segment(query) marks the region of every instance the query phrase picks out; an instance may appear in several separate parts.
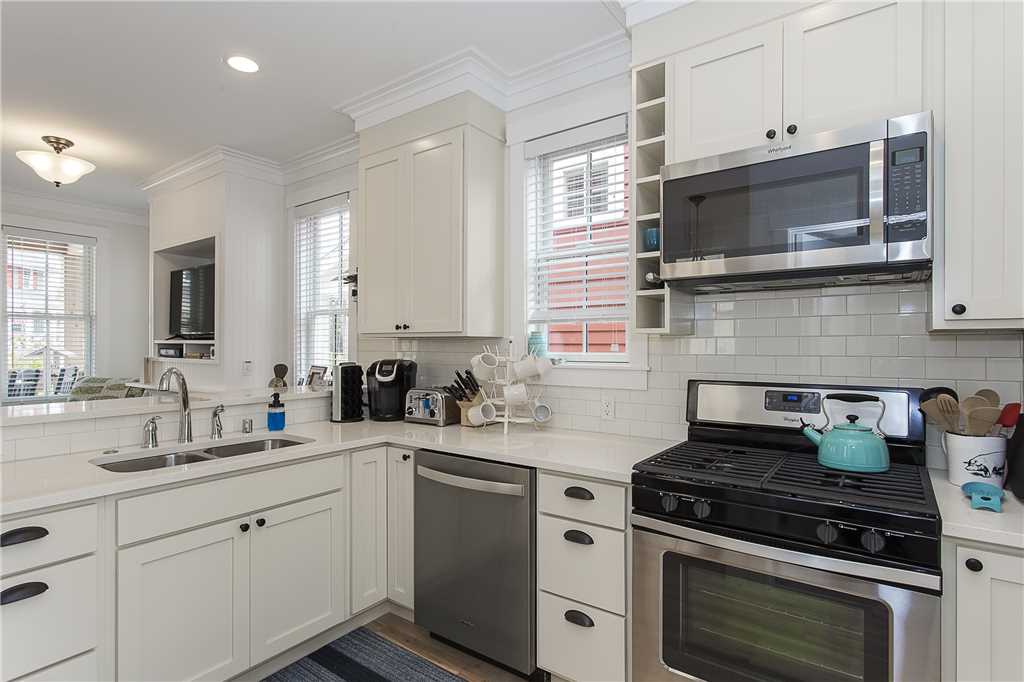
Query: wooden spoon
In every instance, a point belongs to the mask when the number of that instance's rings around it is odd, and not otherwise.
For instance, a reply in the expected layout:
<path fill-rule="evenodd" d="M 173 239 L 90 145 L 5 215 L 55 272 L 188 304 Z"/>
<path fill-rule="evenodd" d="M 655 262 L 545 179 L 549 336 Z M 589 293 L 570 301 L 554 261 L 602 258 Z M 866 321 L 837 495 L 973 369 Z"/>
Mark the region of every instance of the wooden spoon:
<path fill-rule="evenodd" d="M 977 391 L 975 395 L 984 399 L 987 401 L 988 405 L 995 407 L 999 407 L 1001 404 L 1001 399 L 998 393 L 991 389 L 982 389 Z"/>
<path fill-rule="evenodd" d="M 960 401 L 960 409 L 965 418 L 973 409 L 990 406 L 986 398 L 977 395 L 973 395 L 967 397 Z"/>
<path fill-rule="evenodd" d="M 920 408 L 922 412 L 941 428 L 945 431 L 954 431 L 950 423 L 945 414 L 942 410 L 937 399 L 932 399 L 921 403 Z"/>
<path fill-rule="evenodd" d="M 935 399 L 947 425 L 949 432 L 958 434 L 961 433 L 960 426 L 960 404 L 947 394 L 939 394 Z"/>
<path fill-rule="evenodd" d="M 967 413 L 967 435 L 982 436 L 987 435 L 995 423 L 999 418 L 1001 412 L 1000 408 L 991 406 L 975 407 Z"/>

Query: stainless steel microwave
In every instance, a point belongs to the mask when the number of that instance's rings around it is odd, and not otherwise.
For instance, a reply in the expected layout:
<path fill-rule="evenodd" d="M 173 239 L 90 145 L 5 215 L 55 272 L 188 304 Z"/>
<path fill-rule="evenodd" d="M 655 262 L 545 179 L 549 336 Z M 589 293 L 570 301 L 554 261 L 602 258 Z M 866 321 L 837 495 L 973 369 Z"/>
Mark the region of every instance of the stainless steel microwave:
<path fill-rule="evenodd" d="M 931 112 L 924 112 L 809 136 L 788 135 L 783 142 L 662 167 L 661 172 L 661 278 L 700 292 L 843 282 L 928 278 L 931 266 Z"/>

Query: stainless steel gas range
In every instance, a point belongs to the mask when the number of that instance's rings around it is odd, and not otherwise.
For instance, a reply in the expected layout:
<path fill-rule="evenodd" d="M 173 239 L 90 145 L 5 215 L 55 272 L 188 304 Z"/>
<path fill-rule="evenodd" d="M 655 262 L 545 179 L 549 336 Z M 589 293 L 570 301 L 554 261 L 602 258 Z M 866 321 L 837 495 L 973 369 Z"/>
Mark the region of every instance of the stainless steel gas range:
<path fill-rule="evenodd" d="M 824 426 L 823 395 L 852 389 L 848 386 L 761 384 L 693 380 L 689 385 L 687 412 L 690 439 L 636 465 L 633 474 L 633 585 L 632 678 L 646 682 L 686 678 L 716 682 L 729 680 L 906 682 L 939 679 L 940 556 L 941 523 L 924 462 L 924 423 L 918 407 L 920 390 L 856 386 L 856 392 L 876 395 L 886 406 L 883 430 L 894 462 L 886 473 L 861 474 L 838 471 L 819 465 L 812 445 L 799 431 L 799 419 Z M 868 409 L 857 403 L 844 410 L 868 419 Z"/>

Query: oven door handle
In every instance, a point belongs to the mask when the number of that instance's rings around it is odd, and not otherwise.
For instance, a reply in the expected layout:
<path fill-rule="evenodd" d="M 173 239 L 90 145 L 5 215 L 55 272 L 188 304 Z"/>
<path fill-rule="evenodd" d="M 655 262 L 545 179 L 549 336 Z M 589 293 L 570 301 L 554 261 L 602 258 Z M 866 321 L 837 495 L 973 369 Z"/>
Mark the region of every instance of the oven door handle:
<path fill-rule="evenodd" d="M 745 541 L 659 520 L 634 513 L 631 517 L 632 527 L 653 531 L 676 538 L 704 544 L 726 550 L 790 564 L 806 568 L 850 575 L 868 580 L 883 581 L 905 586 L 922 588 L 939 592 L 941 588 L 941 577 L 925 573 L 868 564 L 812 554 Z"/>

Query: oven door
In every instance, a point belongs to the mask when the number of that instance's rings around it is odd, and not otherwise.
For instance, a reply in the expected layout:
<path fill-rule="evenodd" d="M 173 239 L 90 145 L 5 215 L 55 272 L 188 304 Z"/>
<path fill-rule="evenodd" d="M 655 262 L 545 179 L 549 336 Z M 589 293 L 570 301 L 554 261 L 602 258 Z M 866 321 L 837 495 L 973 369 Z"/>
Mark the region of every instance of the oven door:
<path fill-rule="evenodd" d="M 808 563 L 847 562 L 782 550 L 634 515 L 633 564 L 632 679 L 647 682 L 685 678 L 715 682 L 751 681 L 864 682 L 939 680 L 940 596 L 760 556 L 774 554 L 808 556 Z M 641 523 L 660 532 L 636 527 Z"/>
<path fill-rule="evenodd" d="M 662 169 L 662 279 L 677 279 L 884 264 L 887 258 L 883 216 L 885 160 L 884 126 L 875 140 L 771 159 L 763 148 L 668 166 Z"/>

